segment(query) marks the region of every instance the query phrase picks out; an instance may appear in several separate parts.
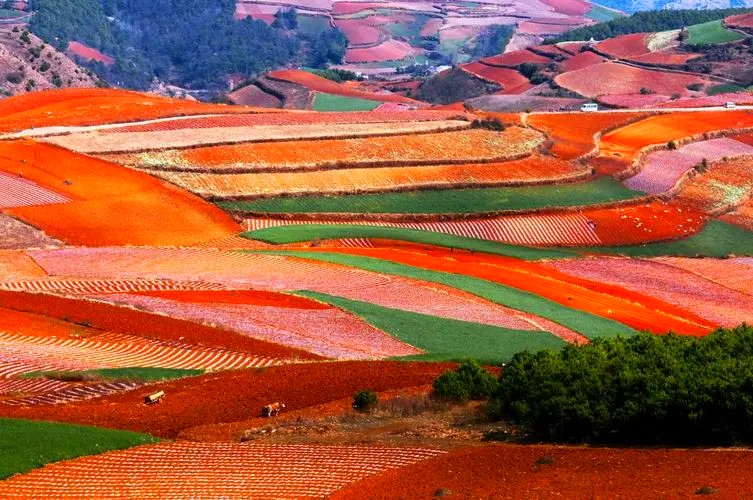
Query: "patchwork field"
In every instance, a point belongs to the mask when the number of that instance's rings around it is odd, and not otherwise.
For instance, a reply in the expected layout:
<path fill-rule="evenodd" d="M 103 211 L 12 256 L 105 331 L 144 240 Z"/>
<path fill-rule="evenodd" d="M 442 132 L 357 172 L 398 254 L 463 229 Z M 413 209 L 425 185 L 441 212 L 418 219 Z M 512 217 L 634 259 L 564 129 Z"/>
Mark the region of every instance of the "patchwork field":
<path fill-rule="evenodd" d="M 0 463 L 0 496 L 11 498 L 104 496 L 251 497 L 392 496 L 392 481 L 413 478 L 402 490 L 409 496 L 435 494 L 444 487 L 465 496 L 483 496 L 482 485 L 494 484 L 520 496 L 543 491 L 569 492 L 587 476 L 595 496 L 615 493 L 593 469 L 604 466 L 613 485 L 626 466 L 642 463 L 633 449 L 488 444 L 488 436 L 513 436 L 518 430 L 480 416 L 478 404 L 454 405 L 429 397 L 434 379 L 472 357 L 498 377 L 521 351 L 552 351 L 612 338 L 690 340 L 753 320 L 753 142 L 750 110 L 485 113 L 458 104 L 442 109 L 408 110 L 414 103 L 392 97 L 375 111 L 317 113 L 202 104 L 115 90 L 68 90 L 3 100 L 0 107 L 0 235 L 0 281 L 0 440 L 23 435 L 25 446 L 11 445 Z M 506 14 L 524 15 L 529 7 L 497 3 L 451 5 L 454 10 L 485 12 L 471 26 L 416 2 L 325 2 L 303 5 L 309 17 L 332 10 L 335 21 L 349 27 L 350 54 L 394 46 L 394 37 L 430 31 L 448 39 Z M 508 74 L 524 63 L 546 64 L 557 54 L 574 63 L 564 75 L 582 73 L 574 84 L 599 87 L 591 68 L 621 67 L 645 73 L 651 70 L 595 59 L 577 43 L 513 51 L 464 68 Z M 276 75 L 279 84 L 313 86 L 322 107 L 357 106 L 367 84 L 336 84 L 290 70 Z M 556 30 L 591 11 L 587 3 L 547 1 L 548 15 L 531 17 L 524 29 Z M 705 484 L 706 471 L 668 475 L 651 467 L 644 491 L 692 493 Z M 658 463 L 717 464 L 717 452 L 747 460 L 746 451 L 651 450 Z M 597 44 L 616 59 L 672 52 L 656 38 L 635 36 L 630 44 Z M 352 397 L 369 388 L 381 401 L 373 413 L 355 412 Z M 245 2 L 238 15 L 273 15 L 279 5 Z M 747 487 L 744 477 L 730 478 L 722 465 L 708 466 L 726 476 L 713 487 Z M 277 402 L 286 404 L 279 417 L 262 418 L 262 407 Z M 524 460 L 522 464 L 496 467 L 506 453 Z M 470 479 L 478 470 L 493 472 L 492 479 Z M 616 86 L 639 84 L 616 74 Z M 591 466 L 571 467 L 570 461 L 591 460 Z M 363 21 L 376 31 L 355 33 Z"/>

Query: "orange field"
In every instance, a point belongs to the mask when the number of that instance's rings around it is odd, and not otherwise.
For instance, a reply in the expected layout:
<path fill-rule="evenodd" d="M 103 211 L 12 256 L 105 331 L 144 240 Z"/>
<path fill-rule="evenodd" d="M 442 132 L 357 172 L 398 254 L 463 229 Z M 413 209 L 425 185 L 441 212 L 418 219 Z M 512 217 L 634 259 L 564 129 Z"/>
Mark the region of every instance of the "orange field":
<path fill-rule="evenodd" d="M 463 448 L 435 458 L 359 481 L 335 493 L 331 498 L 338 500 L 368 498 L 430 498 L 441 489 L 449 490 L 456 498 L 479 498 L 494 497 L 514 499 L 573 498 L 607 499 L 654 498 L 699 498 L 698 490 L 704 486 L 714 485 L 712 499 L 739 500 L 741 492 L 753 491 L 753 475 L 744 473 L 753 459 L 753 452 L 746 449 L 649 449 L 538 445 L 495 444 Z"/>
<path fill-rule="evenodd" d="M 3 142 L 0 146 L 0 170 L 16 176 L 21 171 L 25 178 L 56 191 L 72 200 L 68 203 L 55 205 L 8 208 L 7 213 L 43 230 L 49 235 L 71 244 L 98 246 L 111 245 L 185 245 L 218 238 L 238 232 L 238 226 L 223 212 L 198 198 L 145 174 L 129 170 L 107 162 L 80 155 L 54 146 L 21 140 Z"/>
<path fill-rule="evenodd" d="M 613 208 L 584 210 L 583 214 L 595 223 L 595 231 L 603 245 L 609 246 L 628 245 L 670 240 L 688 237 L 694 234 L 702 228 L 706 221 L 706 216 L 688 207 L 672 202 L 668 203 L 656 201 L 648 203 L 631 204 Z"/>
<path fill-rule="evenodd" d="M 671 140 L 675 141 L 707 132 L 714 132 L 724 130 L 743 130 L 753 127 L 753 113 L 743 110 L 724 112 L 678 112 L 653 116 L 603 135 L 600 142 L 601 157 L 610 160 L 615 160 L 624 167 L 628 166 L 642 148 L 653 144 L 662 145 Z"/>
<path fill-rule="evenodd" d="M 440 188 L 454 186 L 495 186 L 545 183 L 557 180 L 567 181 L 588 175 L 588 170 L 550 157 L 533 156 L 528 158 L 499 163 L 402 167 L 354 168 L 323 170 L 312 172 L 248 173 L 231 174 L 176 172 L 158 172 L 158 175 L 169 182 L 202 196 L 210 197 L 265 196 L 296 194 L 375 192 L 415 188 Z"/>
<path fill-rule="evenodd" d="M 555 76 L 555 82 L 565 88 L 590 98 L 595 98 L 602 95 L 621 94 L 639 94 L 641 88 L 646 88 L 658 94 L 665 95 L 678 94 L 682 96 L 690 95 L 687 86 L 693 84 L 709 85 L 710 81 L 696 76 L 650 70 L 613 62 L 605 62 Z"/>
<path fill-rule="evenodd" d="M 465 71 L 488 81 L 496 83 L 502 87 L 502 93 L 507 94 L 515 94 L 524 92 L 532 87 L 527 78 L 514 69 L 502 68 L 495 66 L 490 66 L 480 62 L 475 62 L 461 66 Z"/>
<path fill-rule="evenodd" d="M 509 159 L 530 153 L 543 139 L 536 131 L 509 126 L 503 133 L 480 129 L 451 132 L 335 140 L 299 141 L 292 143 L 256 143 L 228 146 L 204 147 L 165 154 L 165 166 L 171 164 L 221 168 L 236 168 L 240 166 L 255 168 L 300 168 L 341 167 L 363 163 L 371 165 L 380 164 L 387 166 L 396 164 L 433 163 L 488 161 Z M 161 159 L 158 155 L 152 163 L 161 164 Z"/>
<path fill-rule="evenodd" d="M 753 199 L 750 199 L 735 210 L 722 216 L 721 219 L 725 221 L 753 231 Z"/>
<path fill-rule="evenodd" d="M 676 199 L 696 210 L 714 214 L 732 209 L 749 200 L 753 189 L 753 162 L 749 159 L 734 159 L 711 165 L 708 171 L 691 179 L 683 185 Z"/>
<path fill-rule="evenodd" d="M 616 113 L 612 114 L 604 113 L 586 115 L 582 114 L 578 115 L 566 113 L 558 114 L 533 114 L 528 117 L 528 123 L 535 128 L 544 132 L 554 143 L 550 150 L 551 153 L 564 160 L 572 160 L 589 153 L 595 148 L 595 134 L 641 118 L 648 115 L 640 113 Z M 577 119 L 578 127 L 573 126 L 573 122 Z"/>
<path fill-rule="evenodd" d="M 90 89 L 65 89 L 49 91 L 41 93 L 31 93 L 3 100 L 0 104 L 0 131 L 5 132 L 17 131 L 35 127 L 72 126 L 97 125 L 108 123 L 117 123 L 186 115 L 241 113 L 254 112 L 254 108 L 204 104 L 193 101 L 172 99 L 130 91 L 110 89 Z M 263 112 L 275 112 L 265 108 Z"/>
<path fill-rule="evenodd" d="M 404 103 L 419 104 L 417 101 L 397 94 L 387 94 L 366 92 L 350 88 L 346 85 L 340 84 L 305 71 L 297 70 L 279 70 L 268 73 L 268 76 L 273 79 L 296 83 L 314 91 L 350 97 L 387 102 L 397 102 Z"/>
<path fill-rule="evenodd" d="M 621 288 L 560 273 L 538 264 L 500 256 L 478 255 L 451 252 L 445 249 L 437 249 L 420 252 L 383 248 L 338 248 L 338 253 L 368 256 L 437 271 L 462 274 L 525 290 L 572 308 L 585 311 L 617 321 L 637 329 L 663 333 L 671 330 L 681 334 L 704 335 L 717 326 L 690 312 L 657 299 Z"/>

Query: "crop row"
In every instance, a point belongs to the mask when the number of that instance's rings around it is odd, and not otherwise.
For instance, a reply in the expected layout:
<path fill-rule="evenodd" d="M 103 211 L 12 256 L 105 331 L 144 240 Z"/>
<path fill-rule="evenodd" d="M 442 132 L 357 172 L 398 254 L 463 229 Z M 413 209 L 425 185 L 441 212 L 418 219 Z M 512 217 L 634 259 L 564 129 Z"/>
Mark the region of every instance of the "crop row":
<path fill-rule="evenodd" d="M 28 206 L 54 204 L 65 203 L 70 201 L 67 197 L 44 188 L 31 181 L 24 179 L 21 171 L 16 177 L 0 171 L 0 209 Z"/>
<path fill-rule="evenodd" d="M 533 156 L 528 158 L 500 163 L 368 168 L 348 168 L 310 172 L 238 173 L 155 172 L 162 178 L 192 192 L 211 199 L 234 197 L 252 198 L 284 195 L 386 192 L 434 188 L 504 186 L 547 184 L 557 181 L 574 181 L 588 176 L 589 172 L 552 158 Z"/>
<path fill-rule="evenodd" d="M 238 498 L 299 498 L 324 497 L 349 484 L 372 475 L 407 466 L 445 453 L 431 449 L 279 444 L 274 445 L 256 444 L 177 442 L 140 447 L 57 463 L 0 483 L 0 495 L 6 498 L 45 497 L 49 498 L 114 497 L 118 496 L 175 498 L 180 497 L 202 498 L 207 497 Z"/>
<path fill-rule="evenodd" d="M 36 292 L 60 292 L 78 294 L 126 293 L 143 291 L 162 290 L 220 290 L 225 288 L 223 285 L 205 282 L 177 282 L 159 279 L 150 280 L 146 279 L 86 279 L 49 277 L 48 278 L 18 281 L 10 281 L 0 282 L 0 290 Z"/>

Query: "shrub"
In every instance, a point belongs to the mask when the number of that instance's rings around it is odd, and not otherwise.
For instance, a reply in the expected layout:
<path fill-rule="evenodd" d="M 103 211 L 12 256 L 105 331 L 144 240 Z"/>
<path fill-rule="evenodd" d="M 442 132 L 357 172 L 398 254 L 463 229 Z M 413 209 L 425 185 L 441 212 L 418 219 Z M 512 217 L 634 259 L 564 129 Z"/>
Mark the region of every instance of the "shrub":
<path fill-rule="evenodd" d="M 358 411 L 365 412 L 369 412 L 373 410 L 377 406 L 378 402 L 378 398 L 377 394 L 373 391 L 369 390 L 362 390 L 354 395 L 353 404 L 353 408 Z"/>
<path fill-rule="evenodd" d="M 645 87 L 641 87 L 639 91 L 641 95 L 647 95 L 654 94 L 655 92 L 655 91 L 649 88 Z"/>
<path fill-rule="evenodd" d="M 704 85 L 701 83 L 694 83 L 687 85 L 686 89 L 693 91 L 698 91 L 702 90 Z"/>
<path fill-rule="evenodd" d="M 670 140 L 667 144 L 667 148 L 670 150 L 676 150 L 677 148 L 677 147 L 676 143 L 672 140 Z"/>
<path fill-rule="evenodd" d="M 433 396 L 438 399 L 460 402 L 465 402 L 469 400 L 480 400 L 487 399 L 495 393 L 498 387 L 498 382 L 493 375 L 486 371 L 476 361 L 466 361 L 455 371 L 448 371 L 439 376 L 433 383 Z"/>
<path fill-rule="evenodd" d="M 471 124 L 471 128 L 479 128 L 486 129 L 494 131 L 501 131 L 505 130 L 506 126 L 502 121 L 497 118 L 488 117 L 490 118 L 477 119 L 473 120 Z"/>
<path fill-rule="evenodd" d="M 43 73 L 50 69 L 51 65 L 46 61 L 42 63 L 39 69 L 40 72 Z"/>
<path fill-rule="evenodd" d="M 499 387 L 492 399 L 493 417 L 502 418 L 518 423 L 524 432 L 536 438 L 556 441 L 617 442 L 657 444 L 726 444 L 753 441 L 753 327 L 743 325 L 731 330 L 721 329 L 701 339 L 673 335 L 659 336 L 643 333 L 627 338 L 600 339 L 583 346 L 568 346 L 560 351 L 525 352 L 517 354 L 505 368 Z"/>
<path fill-rule="evenodd" d="M 12 72 L 7 75 L 6 76 L 6 80 L 11 83 L 16 84 L 20 84 L 23 80 L 25 75 L 21 72 Z"/>

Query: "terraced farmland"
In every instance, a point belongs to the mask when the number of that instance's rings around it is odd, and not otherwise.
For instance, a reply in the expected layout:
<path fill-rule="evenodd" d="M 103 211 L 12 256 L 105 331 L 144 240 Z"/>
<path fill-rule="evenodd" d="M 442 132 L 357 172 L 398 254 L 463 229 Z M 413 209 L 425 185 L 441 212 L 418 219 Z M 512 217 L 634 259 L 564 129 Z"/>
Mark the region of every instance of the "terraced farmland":
<path fill-rule="evenodd" d="M 471 357 L 505 382 L 520 351 L 550 350 L 529 359 L 559 358 L 559 349 L 576 357 L 585 343 L 618 337 L 650 343 L 673 331 L 667 342 L 693 342 L 718 328 L 752 322 L 753 192 L 753 115 L 748 110 L 487 114 L 455 104 L 436 109 L 387 93 L 376 111 L 316 113 L 201 104 L 115 90 L 67 90 L 0 101 L 0 129 L 10 134 L 0 146 L 0 248 L 0 271 L 0 413 L 1 417 L 84 424 L 147 434 L 114 435 L 103 429 L 70 429 L 55 424 L 0 420 L 0 437 L 13 444 L 0 463 L 0 497 L 322 497 L 330 494 L 388 496 L 394 491 L 369 489 L 406 473 L 453 465 L 452 478 L 436 483 L 421 471 L 412 480 L 438 497 L 447 487 L 472 497 L 490 493 L 467 487 L 462 476 L 479 465 L 443 459 L 487 453 L 489 430 L 516 440 L 517 424 L 498 426 L 470 414 L 478 403 L 457 406 L 428 397 L 434 379 Z M 379 61 L 418 50 L 391 36 L 435 33 L 440 45 L 466 38 L 513 7 L 496 3 L 450 5 L 451 16 L 415 3 L 299 2 L 301 23 L 317 27 L 313 17 L 329 8 L 350 39 L 348 57 Z M 582 42 L 516 50 L 463 67 L 501 82 L 523 64 L 573 63 L 565 75 L 579 75 L 577 86 L 600 85 L 588 72 L 623 66 L 631 73 L 608 84 L 622 88 L 638 85 L 648 70 L 602 60 Z M 292 69 L 276 75 L 278 85 L 295 86 L 339 106 L 380 94 L 382 81 L 334 83 Z M 545 1 L 553 16 L 519 22 L 529 37 L 562 29 L 591 8 L 580 1 Z M 620 59 L 679 56 L 674 41 L 637 35 L 630 44 L 601 43 L 596 47 Z M 526 472 L 561 483 L 568 466 L 523 444 Z M 373 414 L 353 411 L 353 395 L 374 390 L 380 402 Z M 256 13 L 272 19 L 278 5 L 245 2 L 237 17 Z M 262 418 L 262 408 L 275 402 L 286 404 L 277 418 Z M 703 488 L 684 479 L 670 490 L 690 495 Z M 561 446 L 545 452 L 557 457 L 584 451 Z M 509 486 L 508 470 L 483 467 Z M 458 20 L 470 11 L 486 14 L 465 25 Z M 576 382 L 601 392 L 603 379 Z M 612 456 L 628 456 L 633 450 L 603 448 Z M 17 446 L 10 433 L 24 437 L 25 447 Z"/>

